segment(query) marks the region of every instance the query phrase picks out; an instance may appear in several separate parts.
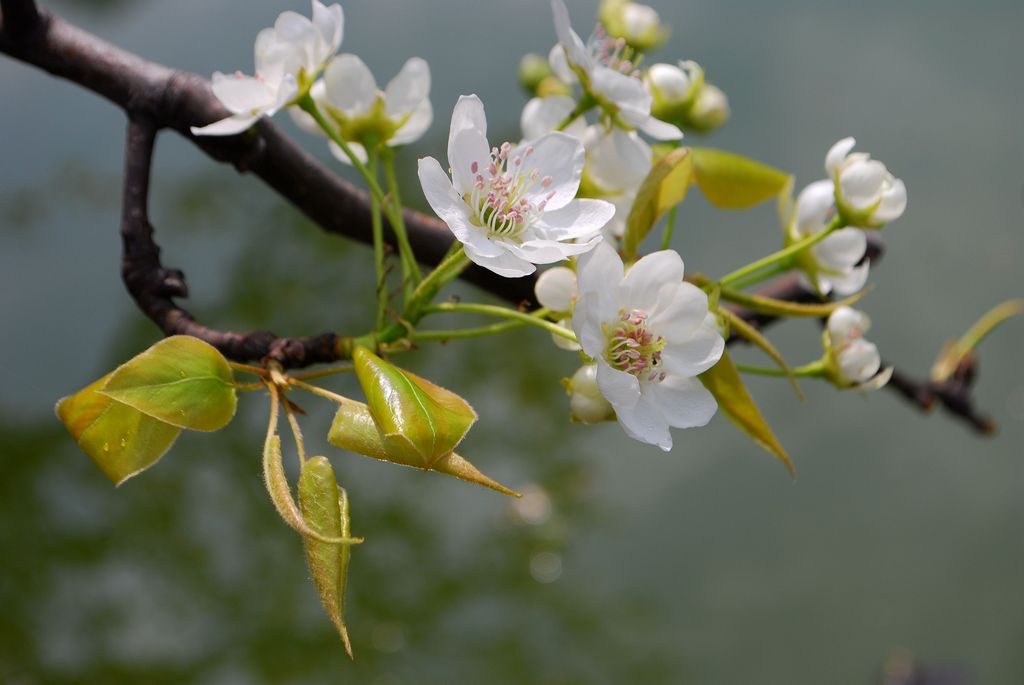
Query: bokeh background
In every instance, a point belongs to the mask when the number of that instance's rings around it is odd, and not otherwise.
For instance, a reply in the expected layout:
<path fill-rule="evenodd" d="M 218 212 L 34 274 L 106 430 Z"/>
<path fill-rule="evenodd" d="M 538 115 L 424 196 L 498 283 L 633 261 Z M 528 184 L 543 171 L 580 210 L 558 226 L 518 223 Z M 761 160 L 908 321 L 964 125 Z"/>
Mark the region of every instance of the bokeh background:
<path fill-rule="evenodd" d="M 1024 682 L 1024 322 L 1012 321 L 982 346 L 979 401 L 1002 426 L 997 437 L 982 440 L 946 416 L 922 416 L 887 391 L 865 398 L 807 382 L 801 404 L 782 381 L 754 380 L 751 388 L 798 465 L 797 481 L 718 416 L 707 429 L 678 432 L 671 455 L 630 442 L 616 426 L 570 426 L 559 379 L 574 372 L 573 358 L 533 331 L 430 349 L 406 358 L 412 367 L 469 398 L 483 416 L 463 449 L 487 472 L 531 494 L 518 507 L 490 491 L 336 452 L 323 439 L 330 416 L 312 400 L 306 430 L 314 451 L 328 450 L 354 504 L 354 530 L 369 540 L 353 554 L 348 614 L 358 660 L 350 664 L 314 596 L 297 537 L 277 520 L 259 481 L 259 454 L 266 406 L 255 393 L 244 397 L 236 423 L 218 435 L 185 434 L 159 466 L 115 491 L 76 447 L 53 416 L 52 404 L 157 340 L 157 331 L 135 308 L 120 284 L 118 227 L 123 116 L 93 94 L 2 57 L 0 75 L 0 681 L 7 683 L 546 683 L 878 683 L 884 664 L 913 658 L 958 684 Z M 792 170 L 801 185 L 819 178 L 827 146 L 848 134 L 906 180 L 911 199 L 907 215 L 885 231 L 889 248 L 864 307 L 876 321 L 872 336 L 888 359 L 922 375 L 941 346 L 997 301 L 1024 294 L 1022 4 L 1015 1 L 683 0 L 656 4 L 675 33 L 653 60 L 697 59 L 732 99 L 733 120 L 707 142 Z M 367 249 L 323 234 L 255 180 L 211 161 L 171 133 L 158 142 L 152 212 L 167 265 L 186 269 L 193 295 L 186 305 L 212 326 L 242 329 L 269 327 L 283 334 L 361 330 L 369 323 Z M 516 84 L 516 61 L 525 50 L 545 53 L 555 40 L 547 2 L 348 0 L 344 49 L 361 55 L 383 84 L 411 54 L 430 61 L 437 120 L 427 137 L 402 154 L 409 203 L 424 205 L 411 171 L 418 155 L 443 155 L 449 110 L 460 93 L 478 92 L 486 104 L 492 136 L 515 139 L 523 96 Z M 93 32 L 155 61 L 205 74 L 251 67 L 252 38 L 283 9 L 309 10 L 293 0 L 53 0 L 51 8 Z M 774 208 L 721 214 L 693 193 L 682 209 L 675 242 L 690 269 L 720 273 L 778 246 Z M 793 324 L 774 334 L 795 363 L 818 355 L 816 327 Z M 588 33 L 597 2 L 569 2 L 577 30 Z"/>

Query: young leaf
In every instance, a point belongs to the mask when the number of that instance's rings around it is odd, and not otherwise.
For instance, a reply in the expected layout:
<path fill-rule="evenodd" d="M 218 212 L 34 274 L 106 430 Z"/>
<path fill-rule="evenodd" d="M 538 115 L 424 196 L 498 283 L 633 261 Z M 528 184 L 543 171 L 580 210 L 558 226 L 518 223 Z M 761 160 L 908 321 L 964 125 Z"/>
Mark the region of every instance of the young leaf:
<path fill-rule="evenodd" d="M 180 429 L 157 420 L 98 392 L 110 378 L 109 374 L 75 394 L 60 400 L 56 406 L 56 414 L 67 428 L 79 446 L 97 465 L 114 484 L 118 485 L 156 463 L 167 451 L 180 433 Z"/>
<path fill-rule="evenodd" d="M 947 344 L 934 363 L 931 372 L 931 381 L 938 383 L 946 381 L 954 374 L 961 363 L 982 340 L 1000 325 L 1013 316 L 1019 316 L 1024 315 L 1024 299 L 1003 302 L 986 313 L 958 340 L 952 341 Z"/>
<path fill-rule="evenodd" d="M 220 352 L 210 345 L 190 336 L 173 336 L 160 341 L 113 372 L 101 392 L 152 417 L 175 426 L 200 431 L 216 431 L 228 424 L 235 414 L 236 396 L 230 367 Z"/>
<path fill-rule="evenodd" d="M 693 166 L 693 159 L 689 148 L 676 148 L 656 162 L 640 186 L 627 219 L 625 232 L 623 238 L 623 251 L 626 259 L 630 259 L 636 255 L 637 248 L 663 214 L 684 200 L 690 184 Z"/>
<path fill-rule="evenodd" d="M 734 153 L 708 148 L 692 148 L 693 158 L 693 176 L 707 199 L 715 206 L 725 209 L 745 209 L 777 196 L 788 189 L 793 178 L 784 172 L 761 163 Z"/>
<path fill-rule="evenodd" d="M 727 351 L 716 365 L 699 376 L 700 380 L 714 396 L 723 412 L 745 433 L 759 445 L 783 462 L 791 476 L 795 478 L 795 471 L 790 458 L 777 439 L 746 388 Z"/>
<path fill-rule="evenodd" d="M 304 463 L 299 481 L 299 501 L 303 517 L 319 535 L 329 538 L 350 538 L 350 527 L 347 494 L 337 484 L 334 472 L 325 456 L 312 457 Z M 322 603 L 329 617 L 336 627 L 344 643 L 347 653 L 352 657 L 352 648 L 344 621 L 344 599 L 350 555 L 350 545 L 325 543 L 307 536 L 304 543 L 309 568 Z"/>
<path fill-rule="evenodd" d="M 771 358 L 785 373 L 799 399 L 803 401 L 804 397 L 792 370 L 776 347 L 759 330 L 752 326 L 743 319 L 727 308 L 721 308 L 717 311 L 727 320 L 731 328 L 736 334 L 755 345 Z"/>
<path fill-rule="evenodd" d="M 457 395 L 409 372 L 405 371 L 382 359 L 363 347 L 356 347 L 353 356 L 357 376 L 367 398 L 369 409 L 376 423 L 380 427 L 390 452 L 411 460 L 420 460 L 409 465 L 430 468 L 435 461 L 453 451 L 478 417 L 470 405 Z"/>
<path fill-rule="evenodd" d="M 327 440 L 332 445 L 365 456 L 423 470 L 432 470 L 447 474 L 468 482 L 479 484 L 505 494 L 518 497 L 518 493 L 499 484 L 482 473 L 468 461 L 454 452 L 442 456 L 429 465 L 424 465 L 419 455 L 413 452 L 395 451 L 374 418 L 367 405 L 352 400 L 342 403 L 332 423 Z"/>
<path fill-rule="evenodd" d="M 862 291 L 842 300 L 818 303 L 801 303 L 785 301 L 748 293 L 723 287 L 720 291 L 721 298 L 755 312 L 776 316 L 805 317 L 823 318 L 827 317 L 836 309 L 843 306 L 851 306 L 867 295 L 868 289 Z"/>

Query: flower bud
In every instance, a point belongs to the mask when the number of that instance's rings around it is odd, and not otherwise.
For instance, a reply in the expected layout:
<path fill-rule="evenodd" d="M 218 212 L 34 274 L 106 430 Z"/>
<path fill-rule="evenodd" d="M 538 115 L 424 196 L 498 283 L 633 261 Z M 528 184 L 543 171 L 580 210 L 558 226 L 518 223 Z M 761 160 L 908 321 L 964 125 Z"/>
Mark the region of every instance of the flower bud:
<path fill-rule="evenodd" d="M 599 10 L 599 18 L 610 36 L 623 39 L 634 49 L 640 51 L 648 51 L 662 45 L 668 37 L 669 31 L 661 22 L 658 13 L 650 6 L 626 0 L 603 0 Z"/>
<path fill-rule="evenodd" d="M 727 97 L 721 89 L 711 84 L 705 84 L 698 94 L 691 108 L 689 115 L 689 125 L 696 130 L 702 132 L 707 132 L 724 124 L 728 119 L 731 113 Z"/>
<path fill-rule="evenodd" d="M 532 95 L 538 95 L 538 90 L 542 82 L 546 79 L 554 75 L 548 61 L 545 57 L 532 53 L 523 56 L 520 62 L 518 75 L 520 83 L 525 90 Z"/>
<path fill-rule="evenodd" d="M 612 406 L 603 395 L 597 383 L 597 366 L 593 364 L 588 364 L 581 367 L 566 384 L 570 397 L 571 417 L 573 421 L 585 424 L 592 424 L 615 419 L 615 412 Z"/>
<path fill-rule="evenodd" d="M 863 338 L 864 333 L 870 328 L 871 323 L 866 314 L 845 305 L 833 311 L 828 320 L 823 337 L 826 354 L 824 362 L 825 376 L 840 388 L 855 388 L 861 390 L 872 390 L 884 386 L 891 376 L 892 368 L 881 370 L 881 361 L 877 346 Z"/>
<path fill-rule="evenodd" d="M 828 152 L 825 163 L 826 170 L 836 185 L 835 193 L 836 205 L 846 225 L 864 228 L 880 228 L 901 216 L 906 209 L 907 195 L 903 181 L 895 177 L 882 162 L 871 159 L 867 153 L 851 153 L 856 139 L 849 137 L 836 143 Z"/>
<path fill-rule="evenodd" d="M 704 70 L 694 61 L 680 61 L 678 66 L 664 63 L 654 64 L 647 70 L 644 81 L 653 98 L 651 114 L 660 120 L 685 125 L 690 110 L 704 83 Z"/>
<path fill-rule="evenodd" d="M 578 289 L 575 271 L 567 267 L 554 267 L 542 272 L 535 285 L 535 294 L 538 301 L 541 305 L 555 312 L 569 312 L 576 298 Z"/>

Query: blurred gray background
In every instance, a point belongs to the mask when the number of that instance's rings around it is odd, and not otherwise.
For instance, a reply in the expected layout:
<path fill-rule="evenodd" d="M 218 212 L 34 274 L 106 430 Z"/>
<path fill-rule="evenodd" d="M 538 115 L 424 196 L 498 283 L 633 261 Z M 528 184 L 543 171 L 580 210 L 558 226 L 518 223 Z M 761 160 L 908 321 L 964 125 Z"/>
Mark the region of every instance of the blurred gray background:
<path fill-rule="evenodd" d="M 909 655 L 963 682 L 992 684 L 1024 682 L 1024 370 L 1020 362 L 1024 323 L 1014 320 L 982 346 L 978 399 L 1002 426 L 996 438 L 980 439 L 943 415 L 922 416 L 886 391 L 865 398 L 807 382 L 802 404 L 782 381 L 756 380 L 750 386 L 797 464 L 797 481 L 718 416 L 707 429 L 678 432 L 671 455 L 630 442 L 615 425 L 585 428 L 558 421 L 568 410 L 558 379 L 574 372 L 573 358 L 533 331 L 430 349 L 406 358 L 411 367 L 466 396 L 483 416 L 463 449 L 484 471 L 533 495 L 518 509 L 495 493 L 328 450 L 353 501 L 354 531 L 368 539 L 353 555 L 348 615 L 358 660 L 350 664 L 317 603 L 296 536 L 276 519 L 258 478 L 265 405 L 255 393 L 244 396 L 236 423 L 217 436 L 185 434 L 159 466 L 115 491 L 53 419 L 52 404 L 157 340 L 157 331 L 135 308 L 120 284 L 118 227 L 123 116 L 94 95 L 3 57 L 0 68 L 0 681 L 7 683 L 364 683 L 374 685 L 457 683 L 876 683 L 884 661 Z M 796 173 L 799 186 L 821 177 L 825 150 L 848 134 L 905 180 L 911 197 L 907 215 L 885 231 L 889 249 L 864 306 L 876 323 L 871 334 L 886 358 L 922 375 L 941 346 L 996 302 L 1024 294 L 1024 134 L 1020 2 L 683 0 L 656 4 L 674 36 L 650 61 L 698 60 L 732 100 L 733 119 L 705 143 L 744 153 Z M 324 330 L 361 331 L 370 322 L 368 249 L 323 235 L 259 183 L 212 162 L 173 134 L 163 134 L 157 147 L 152 212 L 167 265 L 185 269 L 194 295 L 185 305 L 212 326 L 303 334 Z M 401 157 L 408 202 L 424 206 L 412 169 L 419 155 L 443 156 L 448 116 L 458 94 L 476 92 L 485 102 L 493 138 L 515 139 L 523 96 L 516 84 L 516 62 L 525 51 L 546 52 L 555 40 L 547 2 L 353 0 L 346 3 L 345 50 L 361 55 L 383 85 L 412 54 L 430 61 L 436 125 Z M 155 61 L 201 73 L 252 69 L 252 38 L 284 8 L 307 12 L 305 3 L 280 0 L 59 1 L 49 7 L 95 33 Z M 694 193 L 682 208 L 675 243 L 690 269 L 719 274 L 778 246 L 779 231 L 772 206 L 743 213 L 717 213 Z M 818 355 L 817 329 L 810 323 L 779 328 L 774 337 L 796 364 Z M 330 415 L 308 400 L 307 440 L 320 452 Z M 597 2 L 569 3 L 578 32 L 589 34 Z"/>

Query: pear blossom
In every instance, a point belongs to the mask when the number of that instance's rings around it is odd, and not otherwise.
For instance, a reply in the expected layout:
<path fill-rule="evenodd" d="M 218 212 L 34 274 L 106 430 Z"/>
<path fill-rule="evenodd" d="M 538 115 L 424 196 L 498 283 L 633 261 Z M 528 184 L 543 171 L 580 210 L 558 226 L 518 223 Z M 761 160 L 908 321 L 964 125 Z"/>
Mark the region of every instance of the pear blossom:
<path fill-rule="evenodd" d="M 433 112 L 429 96 L 431 81 L 429 66 L 422 58 L 414 57 L 409 59 L 383 91 L 379 90 L 371 71 L 357 55 L 343 54 L 334 58 L 328 63 L 322 79 L 313 86 L 310 93 L 318 107 L 332 119 L 360 162 L 367 162 L 367 146 L 385 145 L 395 147 L 415 142 L 426 132 L 433 120 Z M 313 118 L 306 112 L 294 109 L 289 111 L 296 123 L 306 131 L 322 136 L 326 135 Z M 348 155 L 331 140 L 328 145 L 335 157 L 345 163 L 350 163 Z"/>
<path fill-rule="evenodd" d="M 626 127 L 638 129 L 657 140 L 679 140 L 683 135 L 679 128 L 651 116 L 652 97 L 641 80 L 633 52 L 622 38 L 611 38 L 600 24 L 586 44 L 571 28 L 568 11 L 563 0 L 552 0 L 555 27 L 559 42 L 551 52 L 550 59 L 552 68 L 558 77 L 569 83 L 579 81 L 586 92 L 595 99 L 600 106 Z"/>
<path fill-rule="evenodd" d="M 705 83 L 697 95 L 689 114 L 689 124 L 698 131 L 704 132 L 721 126 L 729 119 L 731 112 L 727 96 L 721 89 L 711 83 Z"/>
<path fill-rule="evenodd" d="M 670 450 L 673 445 L 669 427 L 685 428 L 705 425 L 717 410 L 716 401 L 695 376 L 716 365 L 724 350 L 724 341 L 713 316 L 709 314 L 707 294 L 683 280 L 684 264 L 677 252 L 668 249 L 640 258 L 627 273 L 620 258 L 606 242 L 579 259 L 579 295 L 574 311 L 573 326 L 584 352 L 595 360 L 597 382 L 601 392 L 615 410 L 618 421 L 629 437 Z"/>
<path fill-rule="evenodd" d="M 344 22 L 342 8 L 337 3 L 327 7 L 317 0 L 312 0 L 312 20 L 289 10 L 278 15 L 274 27 L 264 29 L 258 34 L 255 43 L 255 76 L 247 76 L 239 72 L 231 76 L 216 71 L 212 77 L 212 89 L 214 94 L 231 113 L 229 117 L 203 127 L 191 127 L 193 135 L 233 135 L 246 130 L 262 116 L 271 116 L 281 109 L 295 103 L 312 85 L 328 59 L 336 52 L 342 41 Z"/>
<path fill-rule="evenodd" d="M 577 298 L 578 288 L 576 273 L 571 268 L 558 266 L 546 270 L 538 277 L 534 290 L 537 301 L 544 307 L 557 314 L 566 315 L 557 321 L 559 325 L 566 328 L 571 328 L 571 311 Z M 551 333 L 554 344 L 559 348 L 570 351 L 577 351 L 581 349 L 579 344 L 562 336 Z"/>
<path fill-rule="evenodd" d="M 835 198 L 838 208 L 848 224 L 869 228 L 879 228 L 901 216 L 906 209 L 907 195 L 903 181 L 894 177 L 882 162 L 871 159 L 867 153 L 851 153 L 856 139 L 848 137 L 837 142 L 827 153 L 825 164 L 826 171 L 836 184 Z"/>
<path fill-rule="evenodd" d="M 822 295 L 834 292 L 840 295 L 850 295 L 862 289 L 868 279 L 869 263 L 864 257 L 867 246 L 867 239 L 864 231 L 853 227 L 846 227 L 834 231 L 820 242 L 801 253 L 798 259 L 802 280 L 809 288 Z M 833 181 L 821 180 L 808 185 L 799 195 L 787 230 L 786 243 L 792 244 L 818 234 L 827 229 L 836 215 Z"/>
<path fill-rule="evenodd" d="M 843 306 L 836 309 L 829 317 L 824 335 L 826 350 L 826 365 L 827 373 L 838 386 L 869 390 L 880 388 L 887 383 L 892 374 L 891 368 L 881 371 L 881 359 L 876 345 L 866 340 L 863 336 L 870 328 L 871 323 L 869 317 L 864 313 L 847 306 Z"/>
<path fill-rule="evenodd" d="M 435 158 L 419 159 L 418 175 L 427 201 L 463 245 L 468 259 L 507 278 L 523 276 L 536 271 L 535 264 L 553 263 L 592 250 L 601 239 L 600 230 L 612 217 L 615 208 L 609 203 L 593 199 L 575 199 L 584 165 L 584 148 L 580 141 L 566 134 L 554 132 L 514 147 L 508 143 L 490 148 L 486 135 L 486 120 L 483 105 L 476 95 L 461 96 L 453 111 L 448 148 L 450 179 Z"/>
<path fill-rule="evenodd" d="M 677 64 L 657 63 L 649 67 L 644 76 L 644 82 L 653 97 L 652 111 L 661 119 L 674 119 L 685 115 L 686 110 L 691 106 L 704 83 L 704 70 L 695 61 L 681 61 Z"/>
<path fill-rule="evenodd" d="M 579 368 L 570 380 L 565 384 L 570 396 L 570 407 L 572 420 L 584 424 L 593 424 L 611 420 L 615 418 L 615 410 L 602 393 L 597 380 L 597 364 L 585 364 Z"/>

